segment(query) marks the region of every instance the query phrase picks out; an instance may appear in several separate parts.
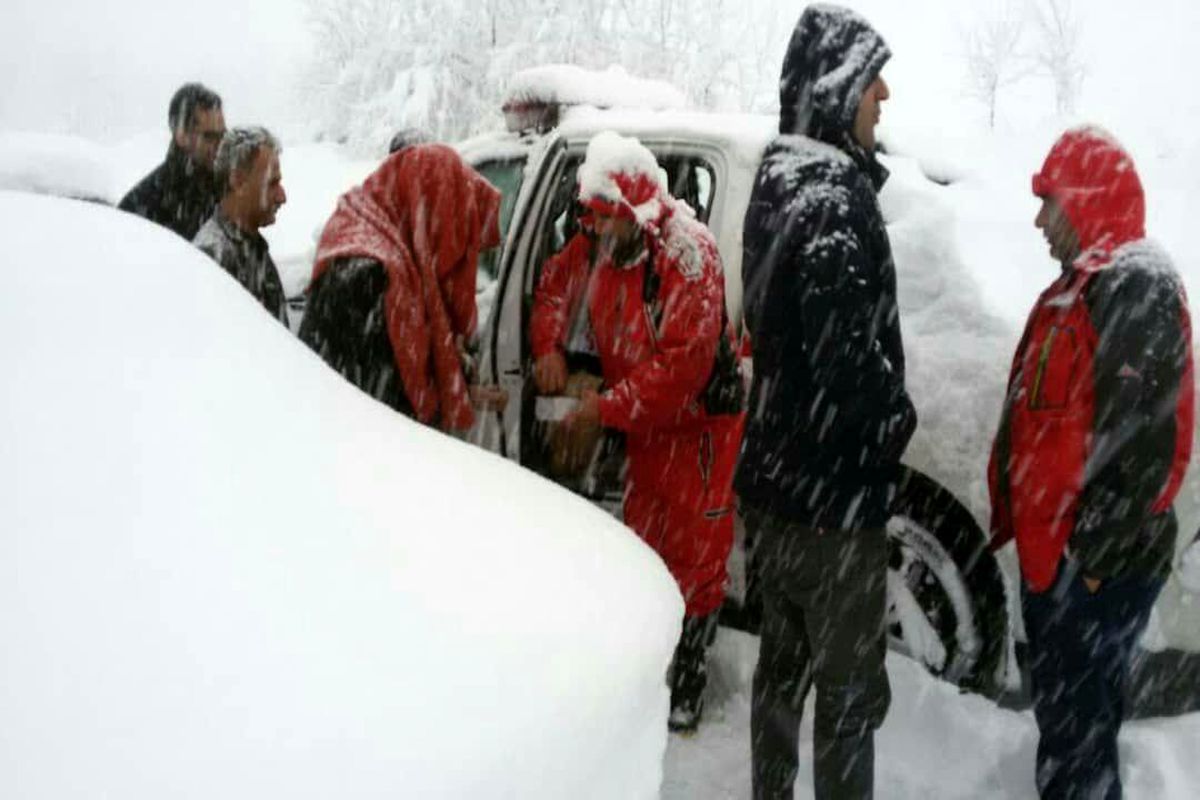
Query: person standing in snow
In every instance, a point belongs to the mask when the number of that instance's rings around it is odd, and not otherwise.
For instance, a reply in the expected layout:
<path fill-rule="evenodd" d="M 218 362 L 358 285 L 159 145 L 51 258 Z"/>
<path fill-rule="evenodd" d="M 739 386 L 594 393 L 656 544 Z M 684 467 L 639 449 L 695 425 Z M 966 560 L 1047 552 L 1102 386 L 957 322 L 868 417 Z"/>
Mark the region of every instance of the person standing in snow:
<path fill-rule="evenodd" d="M 216 155 L 225 131 L 221 99 L 215 92 L 198 83 L 188 83 L 176 91 L 169 104 L 168 117 L 171 139 L 165 160 L 127 193 L 118 206 L 121 210 L 136 214 L 172 230 L 190 242 L 200 228 L 210 217 L 220 197 L 220 188 L 212 171 Z"/>
<path fill-rule="evenodd" d="M 342 195 L 320 238 L 300 338 L 338 372 L 367 393 L 405 415 L 448 432 L 469 430 L 474 420 L 473 405 L 503 405 L 500 389 L 471 385 L 464 345 L 476 329 L 476 264 L 481 251 L 499 244 L 500 193 L 448 146 L 418 143 L 391 154 L 363 184 Z"/>
<path fill-rule="evenodd" d="M 193 243 L 218 263 L 261 303 L 268 312 L 286 326 L 288 322 L 286 301 L 278 271 L 270 255 L 268 244 L 259 231 L 274 223 L 278 210 L 286 201 L 279 160 L 280 145 L 274 136 L 264 128 L 233 128 L 225 136 L 218 151 L 214 169 L 218 184 L 224 187 L 222 199 L 213 214 L 196 235 Z"/>
<path fill-rule="evenodd" d="M 808 690 L 815 684 L 814 779 L 817 798 L 865 798 L 873 795 L 874 736 L 891 702 L 884 662 L 888 542 L 885 529 L 902 454 L 916 426 L 916 416 L 905 387 L 905 361 L 897 306 L 895 269 L 877 195 L 888 174 L 875 158 L 875 127 L 889 90 L 880 73 L 891 53 L 883 40 L 859 14 L 823 3 L 806 8 L 796 26 L 782 67 L 780 136 L 768 146 L 755 181 L 744 225 L 744 309 L 753 358 L 750 415 L 735 481 L 749 535 L 754 535 L 763 609 L 761 648 L 752 687 L 752 773 L 754 798 L 791 798 L 797 767 L 800 717 Z"/>
<path fill-rule="evenodd" d="M 680 587 L 687 608 L 671 671 L 671 730 L 694 731 L 700 721 L 707 678 L 705 661 L 723 599 L 727 560 L 733 540 L 732 474 L 744 419 L 732 330 L 725 314 L 723 272 L 715 239 L 688 207 L 668 195 L 653 154 L 635 140 L 604 132 L 591 141 L 579 173 L 579 200 L 591 220 L 566 246 L 544 266 L 535 295 L 531 333 L 537 386 L 544 395 L 561 392 L 567 382 L 565 351 L 574 313 L 584 306 L 604 379 L 603 391 L 583 391 L 579 407 L 562 422 L 568 428 L 599 425 L 625 432 L 628 465 L 623 521 L 660 554 Z"/>
<path fill-rule="evenodd" d="M 1133 652 L 1168 573 L 1175 548 L 1177 525 L 1172 505 L 1191 454 L 1194 394 L 1190 320 L 1185 292 L 1167 254 L 1144 238 L 1144 193 L 1131 157 L 1110 135 L 1095 128 L 1078 128 L 1061 135 L 1033 180 L 1033 193 L 1043 202 L 1035 221 L 1063 269 L 1035 304 L 1013 360 L 1008 389 L 989 465 L 993 547 L 1015 538 L 1021 567 L 1023 612 L 1028 638 L 1034 708 L 1040 734 L 1035 782 L 1043 798 L 1120 798 L 1117 738 L 1123 715 L 1123 690 Z"/>

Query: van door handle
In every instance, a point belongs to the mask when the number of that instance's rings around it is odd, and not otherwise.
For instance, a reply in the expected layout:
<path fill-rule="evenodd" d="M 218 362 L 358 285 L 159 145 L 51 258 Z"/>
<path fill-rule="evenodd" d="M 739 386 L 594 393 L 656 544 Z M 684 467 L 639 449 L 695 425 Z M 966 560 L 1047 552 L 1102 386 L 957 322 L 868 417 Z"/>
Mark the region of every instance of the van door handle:
<path fill-rule="evenodd" d="M 506 377 L 519 377 L 522 375 L 522 371 L 519 367 L 504 371 L 503 374 Z"/>

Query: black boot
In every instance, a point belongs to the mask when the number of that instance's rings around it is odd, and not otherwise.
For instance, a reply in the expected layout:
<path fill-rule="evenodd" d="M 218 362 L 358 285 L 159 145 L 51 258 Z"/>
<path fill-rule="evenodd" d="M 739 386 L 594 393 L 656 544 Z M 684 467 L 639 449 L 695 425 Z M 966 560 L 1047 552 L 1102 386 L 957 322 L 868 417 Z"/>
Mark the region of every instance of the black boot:
<path fill-rule="evenodd" d="M 669 730 L 684 733 L 694 732 L 699 725 L 703 708 L 703 695 L 707 680 L 706 657 L 707 649 L 715 638 L 718 614 L 714 613 L 702 617 L 685 616 L 681 637 L 676 649 L 670 673 L 671 711 L 668 723 Z"/>

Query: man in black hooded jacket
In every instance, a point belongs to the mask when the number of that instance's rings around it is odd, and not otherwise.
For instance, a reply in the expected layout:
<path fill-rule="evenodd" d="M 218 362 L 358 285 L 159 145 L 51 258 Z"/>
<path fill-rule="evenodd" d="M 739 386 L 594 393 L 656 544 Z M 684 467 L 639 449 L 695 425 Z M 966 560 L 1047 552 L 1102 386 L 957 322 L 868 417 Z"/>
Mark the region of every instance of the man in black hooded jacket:
<path fill-rule="evenodd" d="M 190 242 L 212 214 L 222 194 L 212 171 L 217 151 L 225 132 L 225 124 L 220 96 L 199 83 L 188 83 L 177 90 L 169 103 L 168 120 L 172 137 L 165 160 L 128 192 L 118 205 L 121 210 L 133 213 L 172 230 Z"/>
<path fill-rule="evenodd" d="M 796 770 L 800 716 L 807 692 L 815 683 L 814 778 L 817 798 L 861 798 L 873 795 L 874 735 L 891 701 L 884 665 L 887 541 L 884 528 L 902 454 L 917 421 L 904 386 L 905 364 L 897 307 L 895 270 L 877 195 L 888 174 L 875 158 L 875 126 L 888 89 L 879 73 L 891 54 L 881 37 L 856 13 L 825 4 L 807 7 L 796 26 L 782 69 L 780 136 L 765 150 L 744 224 L 744 308 L 754 363 L 748 422 L 735 484 L 749 533 L 754 537 L 763 604 L 761 648 L 753 686 L 752 743 L 754 798 L 790 798 Z"/>

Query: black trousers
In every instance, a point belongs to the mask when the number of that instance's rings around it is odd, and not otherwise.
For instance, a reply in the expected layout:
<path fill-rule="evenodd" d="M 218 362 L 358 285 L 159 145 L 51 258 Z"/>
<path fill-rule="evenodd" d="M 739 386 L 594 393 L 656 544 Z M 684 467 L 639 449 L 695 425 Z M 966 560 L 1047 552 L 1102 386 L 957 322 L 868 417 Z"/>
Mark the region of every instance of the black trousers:
<path fill-rule="evenodd" d="M 891 698 L 885 667 L 886 642 L 885 629 L 888 542 L 882 529 L 849 531 L 806 528 L 748 507 L 742 513 L 756 540 L 756 559 L 764 605 L 760 655 L 753 681 L 751 722 L 753 795 L 756 800 L 791 798 L 798 765 L 798 741 L 802 710 L 810 687 L 816 687 L 816 714 L 814 722 L 814 785 L 816 798 L 871 798 L 874 784 L 874 733 L 885 717 Z"/>
<path fill-rule="evenodd" d="M 1118 735 L 1123 717 L 1124 688 L 1129 674 L 1131 658 L 1164 582 L 1161 578 L 1130 575 L 1105 581 L 1094 595 L 1085 587 L 1076 562 L 1063 559 L 1056 582 L 1048 591 L 1038 594 L 1023 588 L 1023 611 L 1028 639 L 1034 710 L 1040 736 L 1037 751 L 1036 782 L 1040 796 L 1046 800 L 1119 800 L 1122 795 L 1118 756 Z"/>

